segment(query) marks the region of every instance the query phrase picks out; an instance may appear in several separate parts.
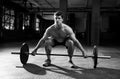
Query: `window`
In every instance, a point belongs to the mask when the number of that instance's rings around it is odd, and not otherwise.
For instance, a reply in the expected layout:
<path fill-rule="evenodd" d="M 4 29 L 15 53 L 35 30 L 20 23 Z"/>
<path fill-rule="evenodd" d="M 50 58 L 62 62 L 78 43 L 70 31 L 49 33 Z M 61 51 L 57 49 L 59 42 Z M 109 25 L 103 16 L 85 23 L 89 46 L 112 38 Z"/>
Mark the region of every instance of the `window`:
<path fill-rule="evenodd" d="M 24 15 L 23 26 L 23 30 L 29 28 L 30 24 L 30 16 L 25 14 Z"/>
<path fill-rule="evenodd" d="M 37 17 L 36 19 L 36 26 L 35 30 L 38 31 L 39 31 L 39 23 L 40 21 Z"/>
<path fill-rule="evenodd" d="M 7 30 L 14 30 L 15 28 L 14 27 L 14 23 L 15 17 L 14 10 L 10 10 L 4 7 L 3 6 L 4 11 L 3 14 L 4 14 L 2 18 L 2 27 Z"/>

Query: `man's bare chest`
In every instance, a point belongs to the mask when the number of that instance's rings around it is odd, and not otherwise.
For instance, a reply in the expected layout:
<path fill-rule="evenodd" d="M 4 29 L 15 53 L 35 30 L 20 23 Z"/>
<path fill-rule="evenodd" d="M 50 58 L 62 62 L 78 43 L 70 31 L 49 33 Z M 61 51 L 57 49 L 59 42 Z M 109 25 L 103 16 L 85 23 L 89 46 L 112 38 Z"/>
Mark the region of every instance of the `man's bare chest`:
<path fill-rule="evenodd" d="M 58 38 L 65 38 L 67 35 L 67 31 L 66 33 L 65 29 L 61 29 L 57 30 L 59 29 L 55 30 L 57 29 L 53 30 L 51 35 L 53 36 L 51 37 Z"/>

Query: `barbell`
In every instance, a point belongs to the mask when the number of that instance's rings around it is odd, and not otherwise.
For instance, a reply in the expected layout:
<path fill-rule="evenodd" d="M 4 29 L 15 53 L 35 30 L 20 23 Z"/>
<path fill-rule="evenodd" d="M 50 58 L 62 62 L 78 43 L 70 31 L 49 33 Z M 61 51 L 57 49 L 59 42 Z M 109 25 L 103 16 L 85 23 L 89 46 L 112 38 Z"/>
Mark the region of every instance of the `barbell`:
<path fill-rule="evenodd" d="M 21 47 L 20 52 L 11 52 L 11 54 L 20 54 L 20 60 L 23 65 L 25 65 L 27 62 L 30 54 L 31 56 L 31 53 L 29 53 L 29 47 L 27 43 L 23 43 Z M 106 59 L 110 59 L 112 57 L 110 56 L 98 56 L 98 50 L 96 45 L 94 45 L 93 50 L 93 55 L 86 56 L 88 57 L 86 58 L 91 57 L 93 60 L 94 64 L 94 68 L 96 68 L 98 63 L 98 58 Z M 49 55 L 56 56 L 69 56 L 66 54 L 51 54 Z M 83 55 L 73 55 L 73 57 L 83 57 Z M 45 55 L 47 54 L 38 53 L 35 55 Z"/>

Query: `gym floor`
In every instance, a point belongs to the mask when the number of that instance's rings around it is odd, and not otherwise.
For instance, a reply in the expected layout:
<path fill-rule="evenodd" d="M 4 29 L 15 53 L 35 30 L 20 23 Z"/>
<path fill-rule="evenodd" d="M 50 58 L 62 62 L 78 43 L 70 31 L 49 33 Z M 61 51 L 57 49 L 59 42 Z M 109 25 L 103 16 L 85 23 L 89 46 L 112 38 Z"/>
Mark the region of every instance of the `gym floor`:
<path fill-rule="evenodd" d="M 111 56 L 111 59 L 99 59 L 98 64 L 96 69 L 93 69 L 93 63 L 92 58 L 88 58 L 84 59 L 83 57 L 73 57 L 73 58 L 74 63 L 79 67 L 75 68 L 70 68 L 70 64 L 68 62 L 68 57 L 60 56 L 61 57 L 55 56 L 53 56 L 51 57 L 53 66 L 47 67 L 43 67 L 42 65 L 44 62 L 46 58 L 46 56 L 39 56 L 41 55 L 33 56 L 29 56 L 29 61 L 28 59 L 27 65 L 22 65 L 19 58 L 19 55 L 14 55 L 10 53 L 13 52 L 17 51 L 19 52 L 22 42 L 10 42 L 8 43 L 2 43 L 0 46 L 0 78 L 5 79 L 120 79 L 120 47 L 118 46 L 99 46 L 99 55 L 106 56 Z M 67 54 L 66 48 L 62 46 L 58 46 L 54 48 L 53 49 L 52 53 L 58 53 Z M 30 42 L 27 42 L 30 48 L 30 51 L 32 51 L 34 47 L 37 43 L 36 41 L 31 41 L 33 42 L 28 41 Z M 87 55 L 92 55 L 92 47 L 88 47 L 84 46 L 87 52 Z M 45 53 L 45 51 L 43 47 L 38 50 L 39 53 Z M 74 54 L 81 54 L 81 52 L 77 49 L 76 48 Z"/>

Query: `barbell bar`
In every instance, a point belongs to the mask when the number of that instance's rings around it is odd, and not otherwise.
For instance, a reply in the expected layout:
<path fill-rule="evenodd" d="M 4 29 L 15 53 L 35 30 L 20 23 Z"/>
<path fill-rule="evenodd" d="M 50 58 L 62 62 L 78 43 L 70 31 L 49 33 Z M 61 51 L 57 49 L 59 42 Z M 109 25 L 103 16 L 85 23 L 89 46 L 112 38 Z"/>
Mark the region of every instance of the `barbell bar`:
<path fill-rule="evenodd" d="M 11 54 L 20 54 L 20 60 L 23 65 L 25 65 L 27 62 L 30 54 L 31 56 L 31 53 L 29 53 L 29 47 L 27 43 L 23 43 L 21 47 L 20 52 L 11 52 Z M 86 56 L 88 57 L 86 58 L 91 57 L 93 60 L 94 64 L 94 68 L 96 68 L 98 63 L 98 58 L 105 59 L 109 59 L 112 57 L 110 56 L 98 56 L 98 51 L 96 45 L 94 45 L 93 50 L 93 55 Z M 52 56 L 69 56 L 66 54 L 49 54 Z M 73 55 L 73 57 L 85 57 L 82 55 Z M 47 54 L 40 53 L 35 54 L 38 55 L 45 55 Z"/>
<path fill-rule="evenodd" d="M 112 56 L 99 56 L 96 58 L 108 59 L 112 58 L 110 57 Z M 69 56 L 66 54 L 51 54 L 49 55 L 56 56 Z M 83 57 L 83 55 L 73 55 L 73 57 Z M 10 54 L 20 54 L 20 52 L 13 52 Z M 34 54 L 37 55 L 45 55 L 47 54 L 39 53 Z M 94 55 L 89 55 L 91 56 L 88 56 L 85 58 L 90 57 L 94 57 Z M 27 52 L 25 52 L 30 54 L 28 55 L 33 55 L 31 53 Z"/>

